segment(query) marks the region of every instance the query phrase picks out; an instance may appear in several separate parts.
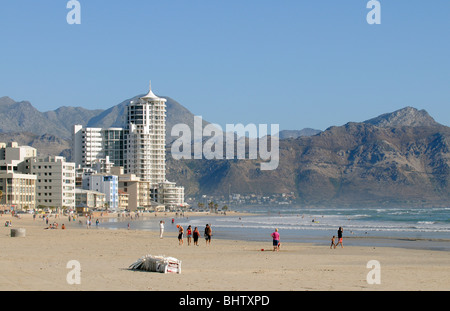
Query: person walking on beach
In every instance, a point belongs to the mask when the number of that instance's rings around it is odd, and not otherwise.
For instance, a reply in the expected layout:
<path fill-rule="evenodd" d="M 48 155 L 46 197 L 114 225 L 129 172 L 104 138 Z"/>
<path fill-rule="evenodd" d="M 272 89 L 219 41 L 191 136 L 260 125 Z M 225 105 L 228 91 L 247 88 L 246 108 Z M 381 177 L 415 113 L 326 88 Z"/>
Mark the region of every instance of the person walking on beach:
<path fill-rule="evenodd" d="M 179 229 L 178 239 L 179 241 L 179 245 L 183 245 L 184 242 L 183 238 L 184 230 L 182 226 L 180 224 Z"/>
<path fill-rule="evenodd" d="M 280 236 L 278 232 L 278 228 L 276 228 L 274 232 L 271 235 L 273 239 L 273 251 L 279 251 L 280 241 Z"/>
<path fill-rule="evenodd" d="M 198 246 L 198 239 L 200 236 L 200 234 L 197 227 L 195 227 L 194 230 L 193 235 L 193 239 L 194 245 Z"/>
<path fill-rule="evenodd" d="M 188 246 L 190 246 L 192 238 L 192 229 L 190 224 L 187 229 L 187 236 Z"/>
<path fill-rule="evenodd" d="M 335 246 L 335 247 L 340 244 L 343 249 L 343 228 L 341 227 L 339 227 L 338 232 L 338 242 Z"/>
<path fill-rule="evenodd" d="M 164 222 L 162 219 L 160 222 L 160 239 L 164 238 L 163 237 L 164 229 Z"/>
<path fill-rule="evenodd" d="M 335 241 L 335 237 L 333 234 L 331 241 L 330 249 L 334 246 L 335 249 L 336 247 Z"/>
<path fill-rule="evenodd" d="M 211 226 L 208 224 L 206 224 L 204 235 L 205 235 L 206 245 L 210 245 L 211 241 L 212 231 Z"/>

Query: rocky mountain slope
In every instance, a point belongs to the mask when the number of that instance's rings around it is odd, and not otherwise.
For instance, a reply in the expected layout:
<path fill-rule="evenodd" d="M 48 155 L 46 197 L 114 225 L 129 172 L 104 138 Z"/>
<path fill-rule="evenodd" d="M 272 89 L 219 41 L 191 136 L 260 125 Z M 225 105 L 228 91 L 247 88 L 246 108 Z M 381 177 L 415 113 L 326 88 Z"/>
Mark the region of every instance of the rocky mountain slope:
<path fill-rule="evenodd" d="M 334 206 L 362 205 L 371 206 L 393 205 L 420 206 L 448 206 L 450 201 L 450 128 L 436 122 L 426 111 L 408 107 L 361 122 L 353 122 L 340 126 L 333 126 L 322 132 L 314 130 L 302 131 L 285 131 L 280 134 L 279 167 L 272 171 L 261 171 L 259 160 L 175 160 L 171 155 L 170 143 L 176 138 L 170 137 L 170 130 L 176 123 L 184 123 L 193 128 L 193 113 L 169 97 L 165 97 L 167 101 L 167 178 L 184 186 L 187 195 L 199 195 L 206 194 L 226 196 L 230 193 L 269 195 L 277 193 L 294 193 L 298 203 L 303 206 L 319 205 Z M 93 127 L 123 126 L 123 114 L 126 103 L 140 96 L 136 96 L 106 110 L 89 110 L 82 108 L 63 107 L 51 112 L 40 113 L 28 102 L 17 102 L 7 97 L 0 97 L 0 141 L 15 141 L 38 148 L 41 154 L 62 154 L 70 159 L 70 126 L 77 123 Z"/>
<path fill-rule="evenodd" d="M 330 206 L 367 205 L 373 206 L 388 205 L 424 206 L 431 205 L 449 205 L 450 193 L 450 128 L 437 123 L 425 112 L 409 107 L 360 123 L 348 123 L 342 126 L 334 126 L 314 136 L 280 140 L 280 163 L 275 171 L 261 171 L 256 160 L 230 160 L 210 161 L 188 160 L 178 161 L 168 158 L 169 175 L 172 180 L 189 184 L 187 188 L 197 193 L 206 193 L 220 195 L 231 193 L 263 194 L 295 192 L 298 204 L 308 206 L 313 205 Z"/>

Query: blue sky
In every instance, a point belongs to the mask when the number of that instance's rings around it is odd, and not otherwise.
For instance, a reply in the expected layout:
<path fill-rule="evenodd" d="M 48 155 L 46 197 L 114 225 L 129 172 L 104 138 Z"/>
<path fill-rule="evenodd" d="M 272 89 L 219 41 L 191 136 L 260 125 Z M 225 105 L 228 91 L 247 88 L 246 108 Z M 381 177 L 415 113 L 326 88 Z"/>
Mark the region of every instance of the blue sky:
<path fill-rule="evenodd" d="M 53 110 L 61 106 L 80 106 L 92 109 L 106 109 L 147 90 L 150 79 L 156 95 L 170 96 L 197 115 L 223 126 L 228 123 L 280 124 L 280 129 L 299 129 L 310 127 L 323 130 L 332 125 L 342 125 L 349 121 L 361 121 L 408 106 L 425 109 L 439 122 L 450 126 L 450 0 L 381 0 L 381 25 L 370 25 L 366 22 L 367 0 L 311 0 L 279 1 L 257 0 L 224 1 L 202 0 L 127 1 L 81 0 L 81 25 L 70 25 L 66 23 L 67 0 L 13 1 L 0 0 L 0 96 L 8 96 L 18 101 L 28 100 L 40 111 Z"/>

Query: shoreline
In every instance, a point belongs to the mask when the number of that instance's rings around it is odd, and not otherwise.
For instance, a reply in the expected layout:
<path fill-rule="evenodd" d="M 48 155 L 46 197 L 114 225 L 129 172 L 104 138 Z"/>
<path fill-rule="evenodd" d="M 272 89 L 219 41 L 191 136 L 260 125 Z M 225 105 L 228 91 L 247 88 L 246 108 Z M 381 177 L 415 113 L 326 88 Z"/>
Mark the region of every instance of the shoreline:
<path fill-rule="evenodd" d="M 344 235 L 344 245 L 346 240 L 354 242 L 353 246 L 380 247 L 394 247 L 410 249 L 425 250 L 432 250 L 450 252 L 450 239 L 421 237 L 378 235 L 355 235 Z M 310 244 L 320 246 L 328 245 L 329 241 L 329 236 L 321 233 L 328 233 L 324 230 L 314 230 L 313 234 L 309 233 L 302 237 L 294 237 L 290 236 L 286 238 L 286 230 L 283 236 L 284 241 L 288 241 L 294 243 Z M 266 235 L 251 238 L 233 233 L 228 230 L 218 230 L 223 235 L 216 235 L 214 239 L 237 240 L 244 241 L 267 242 Z M 126 229 L 127 223 L 144 222 L 153 220 L 158 221 L 162 219 L 176 217 L 173 215 L 169 215 L 162 217 L 157 217 L 157 220 L 152 217 L 147 217 L 143 219 L 132 219 L 128 218 L 124 220 L 119 218 L 106 229 L 116 230 L 121 228 Z M 189 221 L 188 217 L 211 217 L 244 216 L 260 216 L 256 214 L 235 212 L 226 216 L 217 214 L 201 213 L 191 213 L 185 217 L 181 217 L 175 218 L 175 223 L 180 222 L 185 226 Z M 166 222 L 166 231 L 177 232 L 175 227 L 171 228 Z M 152 229 L 144 228 L 136 228 L 136 226 L 132 226 L 135 230 L 150 231 Z M 154 230 L 160 230 L 155 227 Z"/>
<path fill-rule="evenodd" d="M 47 291 L 51 290 L 102 291 L 257 291 L 312 291 L 443 290 L 450 290 L 450 253 L 430 250 L 420 250 L 383 247 L 347 246 L 331 250 L 327 244 L 319 246 L 307 243 L 282 242 L 280 252 L 273 252 L 270 239 L 264 242 L 232 240 L 213 238 L 210 246 L 206 246 L 205 239 L 199 239 L 199 246 L 187 245 L 186 238 L 183 245 L 178 245 L 176 232 L 166 232 L 163 239 L 159 239 L 159 232 L 121 229 L 114 230 L 90 228 L 74 223 L 68 224 L 64 218 L 57 219 L 60 225 L 65 222 L 66 229 L 45 229 L 45 221 L 24 216 L 21 220 L 12 218 L 12 227 L 1 227 L 0 232 L 0 242 L 4 247 L 0 257 L 0 290 L 10 290 L 25 291 L 32 290 Z M 130 271 L 128 266 L 146 254 L 169 256 L 182 260 L 182 274 Z M 368 284 L 366 277 L 369 271 L 366 264 L 372 260 L 380 261 L 381 268 L 381 284 Z M 81 283 L 77 285 L 68 284 L 66 277 L 71 270 L 66 267 L 70 260 L 77 260 L 81 266 Z M 10 237 L 10 228 L 25 228 L 26 237 Z M 3 216 L 0 220 L 6 221 L 7 217 Z"/>

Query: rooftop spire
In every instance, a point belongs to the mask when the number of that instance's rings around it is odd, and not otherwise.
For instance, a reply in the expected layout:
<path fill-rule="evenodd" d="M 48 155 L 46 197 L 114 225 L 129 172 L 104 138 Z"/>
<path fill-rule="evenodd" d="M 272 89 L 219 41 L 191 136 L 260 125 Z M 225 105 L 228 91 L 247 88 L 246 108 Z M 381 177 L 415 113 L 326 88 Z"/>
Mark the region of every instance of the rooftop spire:
<path fill-rule="evenodd" d="M 140 98 L 145 99 L 149 99 L 165 101 L 167 100 L 163 98 L 160 98 L 153 93 L 151 89 L 151 81 L 150 79 L 149 86 L 149 90 L 148 94 Z"/>
<path fill-rule="evenodd" d="M 149 86 L 149 90 L 148 94 L 143 97 L 143 98 L 158 99 L 158 97 L 152 92 L 151 85 L 151 81 L 150 79 Z"/>

